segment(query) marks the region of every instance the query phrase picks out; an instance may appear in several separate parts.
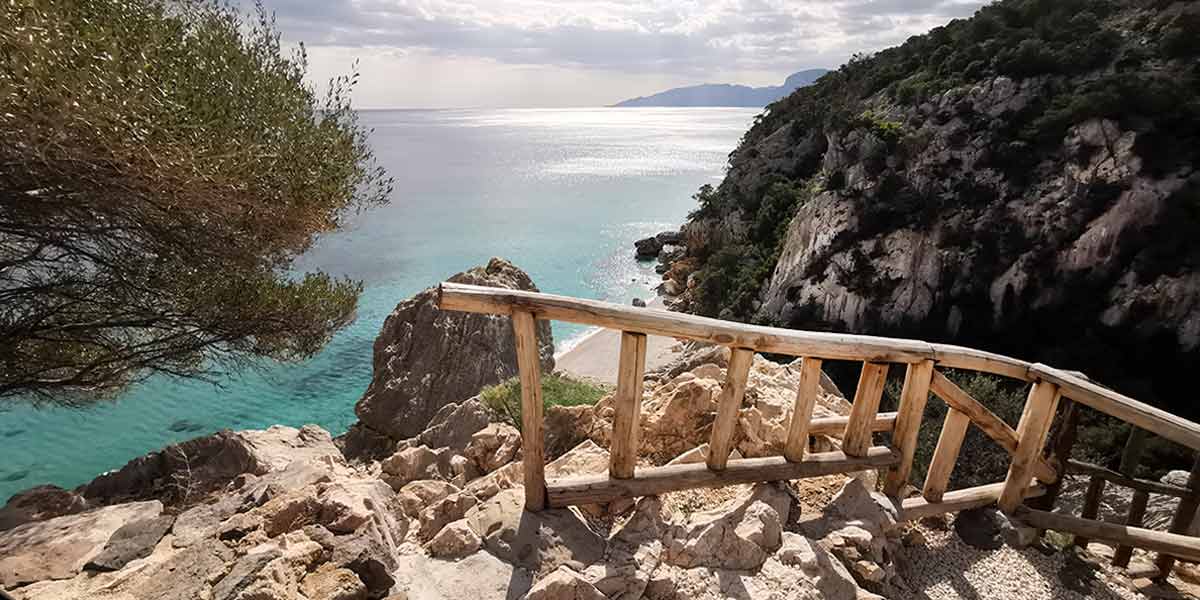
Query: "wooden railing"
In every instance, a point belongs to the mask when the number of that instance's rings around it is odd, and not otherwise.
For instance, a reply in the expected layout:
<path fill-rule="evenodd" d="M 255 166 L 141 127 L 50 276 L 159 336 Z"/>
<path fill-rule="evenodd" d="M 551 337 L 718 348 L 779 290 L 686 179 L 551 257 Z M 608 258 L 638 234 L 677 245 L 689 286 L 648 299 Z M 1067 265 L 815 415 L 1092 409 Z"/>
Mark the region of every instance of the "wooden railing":
<path fill-rule="evenodd" d="M 1192 449 L 1200 451 L 1200 425 L 1107 389 L 1078 374 L 973 349 L 914 340 L 780 329 L 562 296 L 444 282 L 439 289 L 440 309 L 512 316 L 522 391 L 522 427 L 526 509 L 596 503 L 686 489 L 762 481 L 786 480 L 873 469 L 887 469 L 884 492 L 895 497 L 909 480 L 923 414 L 931 392 L 949 406 L 920 496 L 898 501 L 905 520 L 993 504 L 1037 528 L 1054 529 L 1127 547 L 1159 551 L 1164 574 L 1174 557 L 1200 561 L 1200 539 L 1185 536 L 1195 510 L 1196 494 L 1187 495 L 1170 533 L 1096 521 L 1093 514 L 1078 518 L 1050 512 L 1064 470 L 1081 470 L 1069 457 L 1080 404 Z M 562 321 L 622 331 L 608 473 L 545 482 L 540 375 L 535 323 L 537 319 Z M 728 346 L 731 352 L 705 463 L 638 468 L 637 454 L 647 335 L 669 336 Z M 783 456 L 730 460 L 729 455 L 754 353 L 765 352 L 801 357 L 800 378 Z M 1005 481 L 951 492 L 947 489 L 965 434 L 973 424 L 1012 456 Z M 1024 410 L 1015 430 L 942 373 L 948 368 L 983 372 L 1031 383 Z M 812 420 L 824 360 L 862 361 L 863 367 L 848 417 Z M 906 371 L 897 413 L 878 413 L 888 371 L 891 364 L 904 364 Z M 809 453 L 812 434 L 841 434 L 842 451 Z M 1065 405 L 1054 449 L 1048 456 L 1044 450 L 1060 404 Z M 873 432 L 891 431 L 891 445 L 875 445 Z M 1024 504 L 1027 499 L 1043 496 L 1038 509 Z M 1107 481 L 1126 481 L 1104 474 Z"/>

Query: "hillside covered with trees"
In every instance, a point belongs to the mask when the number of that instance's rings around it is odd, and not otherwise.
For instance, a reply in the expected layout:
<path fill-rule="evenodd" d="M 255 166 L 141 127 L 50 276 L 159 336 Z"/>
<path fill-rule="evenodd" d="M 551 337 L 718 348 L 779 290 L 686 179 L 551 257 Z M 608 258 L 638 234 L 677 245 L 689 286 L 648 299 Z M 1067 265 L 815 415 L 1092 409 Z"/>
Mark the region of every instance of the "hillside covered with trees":
<path fill-rule="evenodd" d="M 1123 391 L 1195 418 L 1191 376 L 1200 366 L 1200 174 L 1195 171 L 1200 144 L 1200 3 L 1159 0 L 1005 0 L 877 54 L 856 57 L 838 70 L 766 108 L 731 155 L 729 172 L 720 186 L 702 188 L 684 231 L 688 250 L 665 275 L 680 293 L 677 308 L 702 314 L 797 328 L 908 336 L 967 344 L 1084 372 Z"/>

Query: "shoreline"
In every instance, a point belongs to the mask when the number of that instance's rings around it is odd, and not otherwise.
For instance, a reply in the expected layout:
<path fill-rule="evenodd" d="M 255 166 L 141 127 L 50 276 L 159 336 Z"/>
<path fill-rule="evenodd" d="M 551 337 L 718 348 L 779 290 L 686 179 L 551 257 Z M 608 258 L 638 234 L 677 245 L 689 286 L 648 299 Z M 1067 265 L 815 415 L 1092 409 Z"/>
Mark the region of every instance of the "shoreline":
<path fill-rule="evenodd" d="M 621 332 L 610 329 L 596 328 L 585 334 L 568 348 L 555 354 L 556 370 L 575 377 L 596 381 L 605 384 L 616 385 Z M 669 337 L 649 335 L 647 339 L 646 360 L 645 370 L 650 371 L 669 363 L 677 357 L 681 350 L 679 342 L 673 338 Z M 645 310 L 666 310 L 661 296 L 656 296 L 648 302 Z"/>

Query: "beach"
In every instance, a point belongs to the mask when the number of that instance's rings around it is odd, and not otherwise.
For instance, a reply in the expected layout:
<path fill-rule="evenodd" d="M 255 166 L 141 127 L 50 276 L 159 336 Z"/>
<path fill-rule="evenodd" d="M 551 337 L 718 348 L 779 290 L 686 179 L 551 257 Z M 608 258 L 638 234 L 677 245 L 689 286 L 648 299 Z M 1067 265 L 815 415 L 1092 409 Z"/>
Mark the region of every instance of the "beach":
<path fill-rule="evenodd" d="M 556 370 L 561 371 L 573 376 L 611 385 L 617 384 L 617 378 L 620 342 L 620 331 L 608 329 L 597 329 L 556 357 Z M 680 342 L 674 338 L 650 335 L 647 339 L 646 362 L 646 372 L 667 364 L 677 356 L 681 348 Z M 660 297 L 649 302 L 645 310 L 666 310 Z"/>

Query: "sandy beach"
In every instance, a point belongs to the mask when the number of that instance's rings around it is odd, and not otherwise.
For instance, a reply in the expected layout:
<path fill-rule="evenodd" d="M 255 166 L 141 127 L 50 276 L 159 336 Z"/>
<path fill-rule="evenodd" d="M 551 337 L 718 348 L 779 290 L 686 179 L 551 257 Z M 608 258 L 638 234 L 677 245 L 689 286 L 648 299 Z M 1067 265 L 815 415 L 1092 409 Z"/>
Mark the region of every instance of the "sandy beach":
<path fill-rule="evenodd" d="M 620 341 L 620 331 L 603 329 L 592 333 L 572 347 L 556 357 L 556 369 L 577 377 L 585 378 L 612 385 L 617 384 L 617 376 Z M 679 343 L 675 338 L 650 335 L 647 340 L 646 370 L 649 371 L 668 363 L 678 354 Z M 649 302 L 645 310 L 666 310 L 660 297 Z"/>

